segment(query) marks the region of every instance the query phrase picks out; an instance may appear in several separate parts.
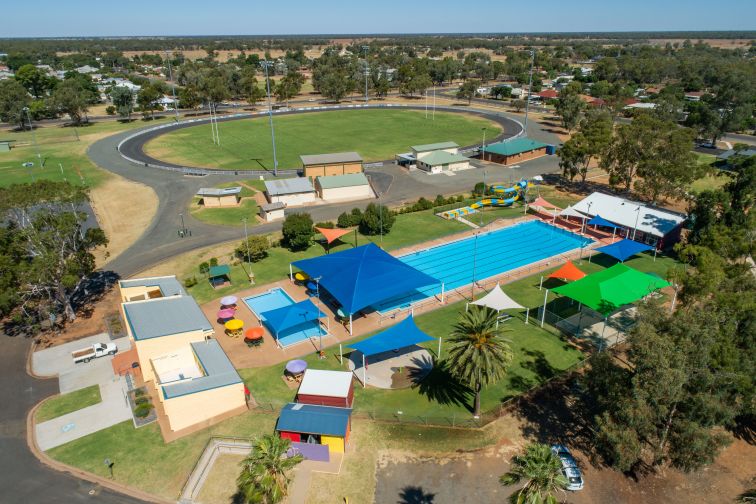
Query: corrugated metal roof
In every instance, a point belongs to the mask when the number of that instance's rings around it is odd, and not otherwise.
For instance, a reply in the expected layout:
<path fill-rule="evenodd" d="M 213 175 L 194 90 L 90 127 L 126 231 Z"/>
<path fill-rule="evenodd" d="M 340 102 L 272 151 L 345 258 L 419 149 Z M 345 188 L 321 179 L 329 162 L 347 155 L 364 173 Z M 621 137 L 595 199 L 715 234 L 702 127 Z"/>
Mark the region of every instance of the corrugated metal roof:
<path fill-rule="evenodd" d="M 447 149 L 452 148 L 457 148 L 460 146 L 456 143 L 451 141 L 443 142 L 411 146 L 411 149 L 417 152 L 426 152 L 430 151 Z"/>
<path fill-rule="evenodd" d="M 351 372 L 326 370 L 306 369 L 298 390 L 298 394 L 323 396 L 332 397 L 347 397 L 351 388 L 353 373 Z"/>
<path fill-rule="evenodd" d="M 240 383 L 242 381 L 236 370 L 219 344 L 215 339 L 202 342 L 191 343 L 191 347 L 204 372 L 205 376 L 169 385 L 163 386 L 164 396 L 168 399 Z"/>
<path fill-rule="evenodd" d="M 196 330 L 212 331 L 212 326 L 194 299 L 187 296 L 174 296 L 154 299 L 147 301 L 136 301 L 123 304 L 126 319 L 136 340 L 141 340 L 188 332 Z"/>
<path fill-rule="evenodd" d="M 201 188 L 195 193 L 199 196 L 213 196 L 215 197 L 240 194 L 242 187 L 240 186 L 233 186 L 235 187 L 219 188 Z"/>
<path fill-rule="evenodd" d="M 277 425 L 276 430 L 283 431 L 344 437 L 346 434 L 352 409 L 344 408 L 292 403 L 288 403 L 281 411 Z"/>
<path fill-rule="evenodd" d="M 748 148 L 743 150 L 739 151 L 732 149 L 727 150 L 719 154 L 717 158 L 721 160 L 726 160 L 734 156 L 750 157 L 751 156 L 756 155 L 756 148 Z"/>
<path fill-rule="evenodd" d="M 273 203 L 265 204 L 261 206 L 261 209 L 266 212 L 274 211 L 275 210 L 284 209 L 286 206 L 286 204 L 282 202 L 275 202 Z"/>
<path fill-rule="evenodd" d="M 339 153 L 334 153 L 310 155 L 300 155 L 303 166 L 325 164 L 347 163 L 358 162 L 362 162 L 361 156 L 355 152 L 341 152 Z"/>
<path fill-rule="evenodd" d="M 158 287 L 163 295 L 164 297 L 180 295 L 188 295 L 175 276 L 165 276 L 163 277 L 151 277 L 128 280 L 123 280 L 119 281 L 119 286 L 123 288 L 136 287 Z"/>
<path fill-rule="evenodd" d="M 517 138 L 512 140 L 490 144 L 485 147 L 485 153 L 493 153 L 507 156 L 514 155 L 534 150 L 548 146 L 549 144 L 526 138 Z"/>
<path fill-rule="evenodd" d="M 352 174 L 348 174 L 331 176 L 323 176 L 317 177 L 317 181 L 321 188 L 326 189 L 360 186 L 369 184 L 367 177 L 362 173 L 356 173 Z"/>
<path fill-rule="evenodd" d="M 307 177 L 295 177 L 297 178 L 281 179 L 277 180 L 265 181 L 266 191 L 271 196 L 292 194 L 314 192 L 314 188 Z"/>
<path fill-rule="evenodd" d="M 470 160 L 468 158 L 460 154 L 453 154 L 443 151 L 435 151 L 418 160 L 418 163 L 423 163 L 432 166 L 445 165 L 445 164 L 465 162 Z"/>
<path fill-rule="evenodd" d="M 230 269 L 229 265 L 224 264 L 222 265 L 212 266 L 209 268 L 208 275 L 211 278 L 222 276 L 226 276 L 230 274 Z"/>

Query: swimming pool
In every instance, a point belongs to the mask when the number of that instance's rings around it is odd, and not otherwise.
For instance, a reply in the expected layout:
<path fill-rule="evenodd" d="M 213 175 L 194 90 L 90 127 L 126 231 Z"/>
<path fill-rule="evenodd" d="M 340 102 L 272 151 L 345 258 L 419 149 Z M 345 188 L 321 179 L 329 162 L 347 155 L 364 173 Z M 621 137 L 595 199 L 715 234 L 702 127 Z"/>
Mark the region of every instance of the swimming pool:
<path fill-rule="evenodd" d="M 473 237 L 415 252 L 399 257 L 404 262 L 444 283 L 447 291 L 472 283 L 474 274 L 476 282 L 583 246 L 592 242 L 592 240 L 539 221 L 529 221 L 495 231 L 479 234 L 477 240 Z M 440 285 L 434 285 L 401 297 L 388 300 L 372 308 L 382 312 L 408 306 L 412 302 L 432 296 L 440 293 Z"/>
<path fill-rule="evenodd" d="M 274 288 L 265 293 L 254 296 L 243 298 L 244 303 L 253 313 L 257 317 L 266 325 L 266 320 L 264 316 L 264 312 L 295 304 L 295 302 L 283 288 Z M 285 347 L 303 341 L 312 337 L 325 336 L 325 331 L 321 331 L 319 324 L 315 321 L 308 321 L 279 333 L 278 338 L 279 343 Z M 269 331 L 275 336 L 273 331 Z"/>

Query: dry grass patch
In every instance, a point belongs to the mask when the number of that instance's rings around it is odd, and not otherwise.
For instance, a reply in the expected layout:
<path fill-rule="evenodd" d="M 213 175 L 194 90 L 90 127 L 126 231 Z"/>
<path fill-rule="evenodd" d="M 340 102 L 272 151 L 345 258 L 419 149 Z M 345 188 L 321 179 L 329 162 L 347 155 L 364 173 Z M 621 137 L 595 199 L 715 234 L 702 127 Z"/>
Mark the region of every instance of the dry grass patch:
<path fill-rule="evenodd" d="M 241 470 L 240 463 L 246 458 L 242 455 L 230 454 L 223 454 L 218 457 L 212 467 L 196 499 L 198 503 L 216 504 L 233 503 L 233 497 L 237 490 L 236 484 L 236 480 Z"/>

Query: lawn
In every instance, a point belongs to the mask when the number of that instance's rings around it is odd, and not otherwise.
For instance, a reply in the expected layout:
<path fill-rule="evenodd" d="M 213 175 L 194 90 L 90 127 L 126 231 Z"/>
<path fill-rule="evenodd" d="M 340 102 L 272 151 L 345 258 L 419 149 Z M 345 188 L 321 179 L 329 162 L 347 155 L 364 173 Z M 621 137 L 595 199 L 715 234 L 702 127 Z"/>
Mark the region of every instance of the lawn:
<path fill-rule="evenodd" d="M 411 145 L 451 140 L 461 145 L 473 144 L 481 140 L 481 127 L 487 127 L 490 135 L 499 135 L 500 126 L 488 120 L 456 113 L 436 113 L 434 121 L 427 120 L 423 112 L 409 110 L 359 110 L 336 111 L 274 117 L 278 163 L 281 168 L 301 167 L 300 155 L 347 151 L 357 151 L 367 162 L 390 159 L 397 153 L 408 151 Z M 219 123 L 221 146 L 213 145 L 209 125 L 201 125 L 170 132 L 151 141 L 145 147 L 146 152 L 156 158 L 190 166 L 216 167 L 226 169 L 272 169 L 272 144 L 267 118 L 259 118 Z"/>
<path fill-rule="evenodd" d="M 35 419 L 38 424 L 47 421 L 101 402 L 101 397 L 100 390 L 98 385 L 94 385 L 65 394 L 54 396 L 44 401 L 35 414 Z"/>
<path fill-rule="evenodd" d="M 383 247 L 389 251 L 417 243 L 438 238 L 469 229 L 469 227 L 456 221 L 448 221 L 435 216 L 432 210 L 397 215 L 396 221 L 390 232 L 383 237 Z M 268 257 L 252 265 L 256 284 L 266 284 L 283 279 L 289 274 L 289 264 L 294 261 L 324 254 L 325 250 L 320 244 L 313 244 L 306 251 L 295 252 L 279 247 L 269 249 Z M 197 285 L 190 288 L 189 292 L 200 304 L 248 287 L 247 276 L 241 264 L 231 265 L 231 285 L 214 290 L 203 277 Z M 342 250 L 353 246 L 354 234 L 348 234 L 343 238 L 344 242 L 332 245 L 331 251 Z M 380 245 L 380 236 L 364 236 L 358 233 L 357 244 L 361 245 L 371 241 Z M 183 278 L 193 275 L 200 279 L 196 264 L 190 271 L 184 273 Z M 230 258 L 218 258 L 221 263 L 228 262 Z"/>
<path fill-rule="evenodd" d="M 230 207 L 206 207 L 199 205 L 199 198 L 194 197 L 192 203 L 190 210 L 191 215 L 201 221 L 214 225 L 239 226 L 243 226 L 243 218 L 248 218 L 248 228 L 257 224 L 256 216 L 258 209 L 255 199 L 251 197 L 244 198 L 238 206 Z"/>
<path fill-rule="evenodd" d="M 122 123 L 118 121 L 104 121 L 77 128 L 57 126 L 40 127 L 35 130 L 38 149 L 43 162 L 43 168 L 39 163 L 32 133 L 28 131 L 13 131 L 5 130 L 0 133 L 2 140 L 16 140 L 10 152 L 0 153 L 0 186 L 6 186 L 16 183 L 30 182 L 34 179 L 65 180 L 75 184 L 85 184 L 91 187 L 97 186 L 108 177 L 108 173 L 95 165 L 86 154 L 87 148 L 95 141 L 117 132 L 147 125 L 144 121 L 137 120 L 130 123 Z M 34 162 L 34 166 L 30 168 L 22 167 L 24 162 Z"/>

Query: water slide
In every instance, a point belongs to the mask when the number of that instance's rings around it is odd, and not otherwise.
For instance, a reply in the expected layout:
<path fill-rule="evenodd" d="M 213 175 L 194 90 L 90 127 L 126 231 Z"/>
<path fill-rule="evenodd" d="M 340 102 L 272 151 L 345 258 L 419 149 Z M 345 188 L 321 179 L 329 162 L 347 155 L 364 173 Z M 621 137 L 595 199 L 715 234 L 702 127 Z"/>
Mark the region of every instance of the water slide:
<path fill-rule="evenodd" d="M 505 207 L 510 206 L 516 201 L 524 197 L 525 192 L 531 184 L 528 180 L 521 180 L 511 187 L 501 186 L 491 186 L 486 189 L 486 192 L 501 197 L 491 198 L 492 197 L 484 198 L 468 206 L 443 212 L 439 215 L 448 220 L 454 219 L 475 213 L 481 208 L 488 206 Z"/>

